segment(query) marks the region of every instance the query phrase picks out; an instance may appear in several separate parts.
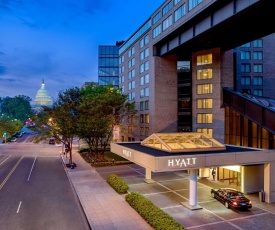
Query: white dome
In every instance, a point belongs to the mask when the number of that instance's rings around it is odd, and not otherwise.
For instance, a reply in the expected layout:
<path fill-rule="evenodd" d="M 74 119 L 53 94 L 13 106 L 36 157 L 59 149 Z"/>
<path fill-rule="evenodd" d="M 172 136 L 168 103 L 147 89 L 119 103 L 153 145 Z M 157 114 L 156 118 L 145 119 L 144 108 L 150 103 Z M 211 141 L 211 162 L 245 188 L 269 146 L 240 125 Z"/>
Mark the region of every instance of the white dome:
<path fill-rule="evenodd" d="M 45 88 L 44 80 L 43 79 L 41 87 L 37 92 L 36 97 L 34 103 L 36 105 L 44 105 L 48 106 L 52 105 L 52 101 L 50 96 L 48 92 Z"/>

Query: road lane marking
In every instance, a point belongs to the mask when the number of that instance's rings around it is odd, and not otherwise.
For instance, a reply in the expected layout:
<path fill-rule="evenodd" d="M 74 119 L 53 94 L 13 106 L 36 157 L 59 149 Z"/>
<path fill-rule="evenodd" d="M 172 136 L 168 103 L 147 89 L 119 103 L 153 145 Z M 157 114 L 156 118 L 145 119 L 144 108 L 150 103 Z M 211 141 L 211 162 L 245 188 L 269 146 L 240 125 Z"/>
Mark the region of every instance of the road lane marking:
<path fill-rule="evenodd" d="M 35 163 L 37 157 L 35 157 L 34 161 L 31 168 L 27 181 L 31 180 L 30 179 L 31 174 Z"/>
<path fill-rule="evenodd" d="M 1 190 L 9 178 L 15 170 L 16 168 L 22 160 L 24 157 L 23 155 L 12 169 L 10 172 L 1 184 L 0 186 L 0 190 Z"/>
<path fill-rule="evenodd" d="M 5 160 L 0 163 L 0 165 L 1 165 L 12 156 L 10 154 L 10 156 L 5 159 Z"/>
<path fill-rule="evenodd" d="M 22 202 L 20 201 L 19 205 L 17 209 L 17 213 L 19 213 L 19 212 L 21 205 Z"/>

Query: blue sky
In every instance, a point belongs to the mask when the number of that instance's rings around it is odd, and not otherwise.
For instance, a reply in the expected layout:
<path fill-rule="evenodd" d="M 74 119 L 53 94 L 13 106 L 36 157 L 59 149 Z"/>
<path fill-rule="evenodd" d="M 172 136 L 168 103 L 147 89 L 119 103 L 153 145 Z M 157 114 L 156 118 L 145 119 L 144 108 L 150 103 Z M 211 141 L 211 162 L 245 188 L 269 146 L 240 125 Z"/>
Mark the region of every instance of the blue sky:
<path fill-rule="evenodd" d="M 87 0 L 0 0 L 0 97 L 22 95 L 28 96 L 34 100 L 38 89 L 41 87 L 42 79 L 45 81 L 45 87 L 53 98 L 56 99 L 58 92 L 75 86 L 80 87 L 84 82 L 91 81 L 97 81 L 98 69 L 98 45 L 115 45 L 116 41 L 126 40 L 141 25 L 165 0 L 115 0 L 107 0 L 103 1 Z"/>

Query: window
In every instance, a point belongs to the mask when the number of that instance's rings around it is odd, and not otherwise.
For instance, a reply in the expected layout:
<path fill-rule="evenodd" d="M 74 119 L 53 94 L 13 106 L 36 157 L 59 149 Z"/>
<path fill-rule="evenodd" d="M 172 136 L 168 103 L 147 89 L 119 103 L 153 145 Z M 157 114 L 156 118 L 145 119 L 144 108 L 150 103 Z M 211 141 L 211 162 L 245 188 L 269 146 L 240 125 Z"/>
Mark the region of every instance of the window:
<path fill-rule="evenodd" d="M 161 16 L 161 13 L 159 12 L 154 16 L 153 21 L 153 25 L 160 20 Z"/>
<path fill-rule="evenodd" d="M 202 70 L 197 70 L 197 80 L 207 79 L 211 79 L 212 77 L 212 69 L 200 69 Z"/>
<path fill-rule="evenodd" d="M 254 51 L 253 54 L 253 59 L 256 60 L 263 60 L 263 52 L 261 51 Z"/>
<path fill-rule="evenodd" d="M 144 127 L 140 127 L 140 135 L 144 135 Z"/>
<path fill-rule="evenodd" d="M 197 128 L 197 132 L 200 132 L 210 136 L 211 138 L 213 135 L 213 129 L 211 128 Z"/>
<path fill-rule="evenodd" d="M 241 64 L 241 72 L 244 73 L 250 73 L 251 72 L 251 68 L 250 64 Z"/>
<path fill-rule="evenodd" d="M 145 114 L 145 123 L 149 124 L 148 123 L 150 122 L 150 118 L 149 114 Z"/>
<path fill-rule="evenodd" d="M 144 123 L 144 114 L 140 114 L 140 123 Z"/>
<path fill-rule="evenodd" d="M 175 5 L 181 1 L 182 0 L 174 0 L 174 5 Z"/>
<path fill-rule="evenodd" d="M 200 113 L 201 114 L 197 114 L 197 123 L 201 123 L 199 124 L 204 123 L 208 124 L 212 123 L 212 114 Z"/>
<path fill-rule="evenodd" d="M 258 39 L 258 40 L 253 41 L 253 47 L 256 48 L 262 48 L 263 46 L 263 40 L 262 39 Z"/>
<path fill-rule="evenodd" d="M 172 25 L 172 15 L 169 16 L 169 17 L 162 22 L 162 31 L 164 31 Z"/>
<path fill-rule="evenodd" d="M 244 60 L 250 60 L 251 58 L 251 56 L 250 51 L 241 51 L 241 59 Z"/>
<path fill-rule="evenodd" d="M 212 62 L 212 54 L 205 54 L 207 55 L 203 55 L 197 56 L 197 66 L 209 64 L 213 63 Z"/>
<path fill-rule="evenodd" d="M 261 89 L 254 89 L 253 92 L 254 95 L 259 96 L 263 96 L 263 90 Z"/>
<path fill-rule="evenodd" d="M 145 70 L 149 70 L 149 61 L 146 61 L 145 64 Z"/>
<path fill-rule="evenodd" d="M 140 98 L 143 98 L 144 96 L 144 89 L 141 89 L 140 92 Z"/>
<path fill-rule="evenodd" d="M 242 45 L 241 47 L 245 47 L 249 48 L 250 46 L 250 42 L 247 43 Z"/>
<path fill-rule="evenodd" d="M 121 76 L 120 79 L 120 83 L 123 83 L 124 81 L 124 76 Z"/>
<path fill-rule="evenodd" d="M 147 34 L 144 39 L 145 41 L 145 45 L 149 43 L 149 35 Z"/>
<path fill-rule="evenodd" d="M 149 88 L 145 88 L 145 97 L 149 97 Z"/>
<path fill-rule="evenodd" d="M 144 45 L 144 39 L 141 39 L 140 42 L 140 47 L 141 49 Z"/>
<path fill-rule="evenodd" d="M 144 58 L 144 52 L 143 50 L 140 54 L 140 60 L 143 60 Z"/>
<path fill-rule="evenodd" d="M 188 10 L 190 11 L 202 2 L 202 0 L 188 0 Z"/>
<path fill-rule="evenodd" d="M 143 73 L 144 71 L 144 63 L 140 65 L 140 73 Z"/>
<path fill-rule="evenodd" d="M 241 85 L 250 85 L 251 83 L 251 77 L 249 76 L 242 76 L 241 79 Z"/>
<path fill-rule="evenodd" d="M 162 14 L 163 16 L 167 13 L 172 9 L 172 1 L 170 1 L 162 10 Z"/>
<path fill-rule="evenodd" d="M 213 91 L 213 85 L 211 84 L 200 84 L 202 85 L 197 85 L 197 94 L 211 94 Z"/>
<path fill-rule="evenodd" d="M 145 110 L 149 110 L 149 101 L 145 101 Z"/>
<path fill-rule="evenodd" d="M 153 30 L 153 38 L 157 37 L 161 32 L 161 24 L 160 24 L 155 28 Z"/>
<path fill-rule="evenodd" d="M 141 76 L 140 80 L 140 84 L 141 86 L 144 85 L 144 76 Z"/>
<path fill-rule="evenodd" d="M 125 91 L 124 90 L 124 86 L 121 87 L 121 92 L 124 93 Z"/>
<path fill-rule="evenodd" d="M 145 83 L 149 83 L 149 74 L 146 74 L 145 77 Z"/>
<path fill-rule="evenodd" d="M 145 127 L 145 136 L 148 136 L 149 134 L 149 127 Z"/>
<path fill-rule="evenodd" d="M 182 6 L 177 9 L 174 13 L 174 21 L 176 22 L 177 21 L 185 15 L 185 4 L 182 5 Z"/>
<path fill-rule="evenodd" d="M 213 99 L 198 99 L 197 102 L 197 107 L 198 109 L 202 109 L 213 108 Z"/>
<path fill-rule="evenodd" d="M 257 76 L 253 77 L 253 85 L 263 85 L 263 77 L 261 76 Z"/>
<path fill-rule="evenodd" d="M 144 102 L 140 102 L 140 111 L 143 111 L 144 109 Z"/>
<path fill-rule="evenodd" d="M 149 55 L 149 48 L 146 48 L 144 52 L 145 52 L 145 57 L 148 57 Z"/>
<path fill-rule="evenodd" d="M 254 63 L 253 68 L 254 73 L 262 73 L 263 71 L 263 65 L 261 64 L 255 64 Z"/>

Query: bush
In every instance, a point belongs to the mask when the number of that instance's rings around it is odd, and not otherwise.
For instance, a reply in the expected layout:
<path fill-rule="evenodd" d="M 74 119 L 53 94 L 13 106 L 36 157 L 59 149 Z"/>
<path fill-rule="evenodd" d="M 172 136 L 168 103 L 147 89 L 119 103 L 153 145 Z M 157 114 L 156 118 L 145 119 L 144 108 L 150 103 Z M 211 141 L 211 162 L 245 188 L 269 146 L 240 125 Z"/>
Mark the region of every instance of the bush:
<path fill-rule="evenodd" d="M 159 230 L 184 230 L 184 227 L 177 222 L 170 216 L 165 212 L 151 202 L 151 201 L 140 194 L 135 192 L 133 192 L 126 195 L 125 198 L 129 205 L 135 209 L 154 229 Z"/>
<path fill-rule="evenodd" d="M 127 192 L 129 188 L 129 187 L 121 178 L 114 174 L 111 174 L 107 179 L 107 183 L 117 192 L 121 194 L 126 193 L 127 193 Z"/>

